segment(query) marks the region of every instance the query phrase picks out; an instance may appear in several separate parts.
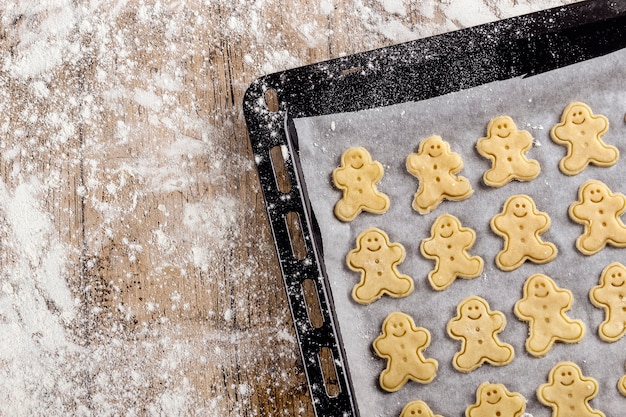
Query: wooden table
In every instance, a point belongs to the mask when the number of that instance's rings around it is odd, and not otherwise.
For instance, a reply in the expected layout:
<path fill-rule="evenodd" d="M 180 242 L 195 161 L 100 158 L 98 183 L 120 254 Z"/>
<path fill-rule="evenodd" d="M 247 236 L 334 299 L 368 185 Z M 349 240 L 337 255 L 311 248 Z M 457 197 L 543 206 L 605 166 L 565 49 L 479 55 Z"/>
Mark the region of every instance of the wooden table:
<path fill-rule="evenodd" d="M 274 416 L 314 416 L 301 363 L 242 113 L 242 100 L 246 87 L 260 75 L 573 1 L 559 0 L 471 0 L 463 9 L 453 0 L 414 2 L 395 0 L 332 1 L 167 1 L 160 3 L 132 0 L 112 2 L 31 2 L 0 8 L 0 339 L 0 415 L 151 415 Z"/>

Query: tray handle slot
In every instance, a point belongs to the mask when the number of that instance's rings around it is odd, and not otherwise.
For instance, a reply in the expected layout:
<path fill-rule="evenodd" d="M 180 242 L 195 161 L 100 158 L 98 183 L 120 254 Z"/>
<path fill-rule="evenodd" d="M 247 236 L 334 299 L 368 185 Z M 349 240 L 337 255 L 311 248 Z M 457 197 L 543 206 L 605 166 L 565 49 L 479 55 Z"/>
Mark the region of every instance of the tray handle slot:
<path fill-rule="evenodd" d="M 326 393 L 329 398 L 336 398 L 341 392 L 341 387 L 339 383 L 333 354 L 331 349 L 327 347 L 321 347 L 318 353 L 318 357 L 320 364 L 320 369 L 321 367 Z"/>
<path fill-rule="evenodd" d="M 276 90 L 272 88 L 270 88 L 265 91 L 264 98 L 265 104 L 267 108 L 270 112 L 275 113 L 279 111 L 279 104 L 278 95 Z"/>
<path fill-rule="evenodd" d="M 313 279 L 308 278 L 302 281 L 302 288 L 310 324 L 316 329 L 321 328 L 324 324 L 324 319 L 321 306 L 319 299 L 318 290 Z"/>
<path fill-rule="evenodd" d="M 270 148 L 270 157 L 276 183 L 280 192 L 287 195 L 291 190 L 291 181 L 286 167 L 287 149 L 285 145 L 278 145 Z"/>
<path fill-rule="evenodd" d="M 307 258 L 308 251 L 302 229 L 302 226 L 299 214 L 293 211 L 289 211 L 285 216 L 285 220 L 293 254 L 296 259 L 301 261 Z"/>

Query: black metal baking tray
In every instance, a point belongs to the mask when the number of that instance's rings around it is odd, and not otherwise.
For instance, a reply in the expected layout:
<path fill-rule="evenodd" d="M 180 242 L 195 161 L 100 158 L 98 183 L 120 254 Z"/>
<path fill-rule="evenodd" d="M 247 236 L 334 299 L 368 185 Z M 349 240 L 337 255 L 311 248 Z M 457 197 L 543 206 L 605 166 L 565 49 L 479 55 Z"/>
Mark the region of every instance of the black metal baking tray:
<path fill-rule="evenodd" d="M 519 77 L 528 77 L 608 54 L 626 47 L 626 1 L 591 0 L 345 57 L 268 75 L 257 80 L 249 87 L 244 98 L 244 112 L 286 290 L 316 416 L 358 416 L 359 412 L 352 390 L 352 384 L 333 307 L 333 298 L 328 284 L 319 232 L 311 208 L 298 158 L 298 136 L 293 119 L 362 110 L 427 99 L 496 81 Z M 313 287 L 316 297 L 312 302 L 304 287 L 304 282 Z"/>

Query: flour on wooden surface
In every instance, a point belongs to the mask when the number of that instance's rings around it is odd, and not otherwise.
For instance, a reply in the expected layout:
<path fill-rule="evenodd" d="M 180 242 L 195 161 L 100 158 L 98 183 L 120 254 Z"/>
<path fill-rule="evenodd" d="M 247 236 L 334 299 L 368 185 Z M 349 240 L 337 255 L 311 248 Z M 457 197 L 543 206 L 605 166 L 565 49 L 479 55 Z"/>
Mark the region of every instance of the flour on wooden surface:
<path fill-rule="evenodd" d="M 233 398 L 221 394 L 207 399 L 185 373 L 199 360 L 228 374 L 238 371 L 224 366 L 255 364 L 260 353 L 236 349 L 245 340 L 268 337 L 277 356 L 295 358 L 293 332 L 279 319 L 256 331 L 185 335 L 185 330 L 158 314 L 163 307 L 147 299 L 142 309 L 157 316 L 153 324 L 142 324 L 130 333 L 122 323 L 113 322 L 102 336 L 84 317 L 102 313 L 102 306 L 83 306 L 80 284 L 75 276 L 82 247 L 70 244 L 68 221 L 76 214 L 67 201 L 80 200 L 98 216 L 99 228 L 85 235 L 88 246 L 116 238 L 130 266 L 149 256 L 156 272 L 173 268 L 184 277 L 191 266 L 217 282 L 219 278 L 209 274 L 241 241 L 247 247 L 265 246 L 260 255 L 223 266 L 230 282 L 245 283 L 255 278 L 255 268 L 273 249 L 271 242 L 257 242 L 254 235 L 244 238 L 238 228 L 250 211 L 237 197 L 240 190 L 224 189 L 228 177 L 254 169 L 242 137 L 236 149 L 221 149 L 214 138 L 229 135 L 242 112 L 238 104 L 233 115 L 205 111 L 214 93 L 212 78 L 222 75 L 230 54 L 242 54 L 242 78 L 230 80 L 239 97 L 255 77 L 311 62 L 300 46 L 324 49 L 327 37 L 345 28 L 328 29 L 337 7 L 334 0 L 311 1 L 312 16 L 305 17 L 278 0 L 219 2 L 212 0 L 199 7 L 197 1 L 155 2 L 43 0 L 4 2 L 0 9 L 0 24 L 5 36 L 0 38 L 0 156 L 6 169 L 0 182 L 0 221 L 2 269 L 0 280 L 0 415 L 15 416 L 109 416 L 261 415 L 250 404 L 256 391 L 270 389 L 246 380 L 231 387 Z M 422 37 L 570 2 L 563 0 L 473 0 L 459 1 L 354 0 L 350 4 L 365 49 Z M 178 193 L 186 197 L 178 206 L 163 203 L 154 208 L 163 220 L 149 227 L 144 242 L 124 233 L 124 224 L 145 229 L 142 200 Z M 226 306 L 204 306 L 208 321 L 224 320 L 230 325 L 241 320 L 242 301 L 233 294 L 233 303 Z M 184 291 L 172 290 L 168 295 L 171 310 L 188 310 L 197 301 Z M 289 387 L 280 389 L 287 370 L 270 369 L 274 391 L 289 397 Z M 68 186 L 67 172 L 82 172 L 82 180 Z M 218 23 L 208 15 L 218 9 L 226 16 Z M 92 257 L 84 261 L 87 271 L 98 267 Z M 286 32 L 298 38 L 295 44 L 285 39 Z M 227 283 L 219 282 L 219 291 L 230 291 Z M 194 97 L 194 91 L 205 91 L 209 97 Z M 202 195 L 198 189 L 212 189 L 214 194 Z M 223 357 L 237 351 L 237 361 Z M 421 21 L 411 22 L 411 15 L 422 15 Z M 285 19 L 266 19 L 283 12 Z M 338 50 L 334 56 L 357 52 Z M 150 133 L 133 130 L 139 124 Z M 176 210 L 183 215 L 172 221 Z M 197 44 L 209 34 L 210 41 Z"/>

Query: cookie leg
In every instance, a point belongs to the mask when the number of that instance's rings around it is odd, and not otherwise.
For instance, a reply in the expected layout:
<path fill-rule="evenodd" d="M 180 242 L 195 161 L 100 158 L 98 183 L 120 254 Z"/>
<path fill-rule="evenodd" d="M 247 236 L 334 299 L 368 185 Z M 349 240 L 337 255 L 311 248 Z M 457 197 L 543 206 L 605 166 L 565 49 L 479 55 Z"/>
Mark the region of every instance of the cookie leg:
<path fill-rule="evenodd" d="M 626 247 L 626 227 L 619 223 L 615 221 L 615 225 L 612 229 L 611 236 L 610 234 L 609 239 L 612 244 L 618 247 Z"/>
<path fill-rule="evenodd" d="M 523 254 L 523 250 L 518 250 L 518 247 L 509 247 L 508 250 L 504 250 L 499 252 L 497 256 L 497 261 L 500 267 L 510 268 L 514 269 L 522 263 L 524 255 Z"/>
<path fill-rule="evenodd" d="M 494 166 L 494 167 L 488 170 L 484 174 L 483 179 L 485 183 L 489 185 L 494 184 L 500 184 L 504 182 L 510 174 L 506 168 L 498 166 Z"/>
<path fill-rule="evenodd" d="M 460 198 L 464 198 L 471 194 L 473 190 L 472 191 L 471 183 L 466 178 L 460 177 L 458 178 L 453 178 L 449 185 L 445 189 L 445 193 L 452 199 Z"/>
<path fill-rule="evenodd" d="M 620 393 L 624 396 L 626 396 L 626 375 L 622 376 L 618 382 L 618 389 Z"/>
<path fill-rule="evenodd" d="M 513 171 L 516 177 L 523 181 L 528 181 L 533 179 L 539 175 L 540 171 L 540 165 L 537 161 L 533 160 L 521 160 L 513 163 Z"/>
<path fill-rule="evenodd" d="M 436 361 L 432 359 L 429 359 L 423 362 L 416 362 L 412 368 L 410 372 L 410 376 L 414 379 L 421 383 L 425 383 L 429 382 L 433 380 L 436 374 L 438 366 Z"/>
<path fill-rule="evenodd" d="M 514 354 L 513 350 L 510 346 L 506 345 L 501 346 L 494 342 L 494 346 L 492 350 L 492 354 L 489 355 L 489 360 L 499 364 L 504 364 L 509 362 L 512 358 Z"/>
<path fill-rule="evenodd" d="M 539 242 L 536 244 L 529 248 L 529 255 L 532 260 L 539 263 L 548 261 L 552 259 L 556 256 L 557 249 L 553 244 L 544 242 Z"/>
<path fill-rule="evenodd" d="M 460 263 L 458 270 L 460 276 L 468 278 L 473 278 L 478 276 L 482 271 L 483 267 L 483 263 L 481 258 L 477 256 L 469 257 L 464 256 L 460 259 L 459 263 Z"/>
<path fill-rule="evenodd" d="M 436 208 L 443 199 L 440 193 L 435 193 L 434 187 L 430 188 L 430 189 L 426 186 L 420 187 L 415 195 L 413 206 L 414 207 L 420 208 L 419 212 L 428 212 Z"/>
<path fill-rule="evenodd" d="M 413 287 L 412 279 L 406 276 L 396 275 L 398 277 L 388 281 L 385 288 L 388 292 L 394 295 L 405 295 L 411 291 Z"/>
<path fill-rule="evenodd" d="M 364 280 L 355 287 L 354 292 L 355 296 L 360 300 L 366 302 L 370 302 L 375 300 L 381 296 L 382 288 L 380 284 L 375 280 L 366 277 Z"/>
<path fill-rule="evenodd" d="M 389 391 L 396 391 L 400 389 L 408 380 L 406 372 L 399 369 L 391 368 L 387 368 L 381 372 L 380 377 L 380 385 L 385 389 Z"/>
<path fill-rule="evenodd" d="M 562 340 L 567 342 L 574 343 L 580 341 L 584 335 L 585 331 L 583 325 L 578 322 L 563 322 L 563 325 L 554 327 L 560 329 L 556 335 L 558 337 Z"/>
<path fill-rule="evenodd" d="M 581 172 L 587 165 L 587 161 L 586 157 L 579 156 L 573 155 L 569 155 L 560 160 L 559 164 L 562 171 L 566 172 L 577 173 Z"/>
<path fill-rule="evenodd" d="M 615 163 L 619 157 L 619 151 L 612 146 L 607 146 L 605 147 L 599 146 L 593 158 L 594 161 L 601 164 L 606 164 Z"/>
<path fill-rule="evenodd" d="M 334 212 L 337 217 L 342 220 L 347 221 L 353 220 L 357 215 L 359 211 L 359 207 L 355 204 L 350 202 L 349 203 L 347 198 L 343 198 L 337 202 L 334 208 Z"/>
<path fill-rule="evenodd" d="M 601 235 L 598 233 L 592 230 L 578 237 L 577 242 L 577 246 L 583 253 L 588 254 L 594 254 L 603 249 L 606 244 L 606 235 Z"/>
<path fill-rule="evenodd" d="M 471 351 L 475 350 L 479 350 L 480 346 L 474 349 L 471 349 L 471 346 L 466 348 L 465 352 L 459 352 L 455 355 L 453 359 L 455 368 L 459 369 L 465 372 L 468 372 L 478 367 L 482 362 L 482 356 L 476 354 Z"/>
<path fill-rule="evenodd" d="M 623 336 L 626 331 L 626 320 L 618 320 L 614 319 L 612 320 L 603 322 L 600 326 L 601 333 L 611 340 L 616 340 Z"/>
<path fill-rule="evenodd" d="M 536 329 L 532 333 L 532 335 L 527 339 L 526 344 L 527 351 L 532 353 L 534 355 L 538 354 L 540 356 L 544 354 L 547 350 L 552 342 L 552 337 L 549 330 L 545 331 L 541 331 Z"/>
<path fill-rule="evenodd" d="M 384 212 L 389 206 L 389 199 L 383 195 L 379 193 L 373 193 L 371 197 L 368 201 L 367 208 L 372 210 L 376 212 Z"/>
<path fill-rule="evenodd" d="M 451 285 L 455 278 L 451 273 L 443 272 L 438 268 L 429 274 L 429 279 L 433 288 L 440 290 L 444 289 Z"/>

